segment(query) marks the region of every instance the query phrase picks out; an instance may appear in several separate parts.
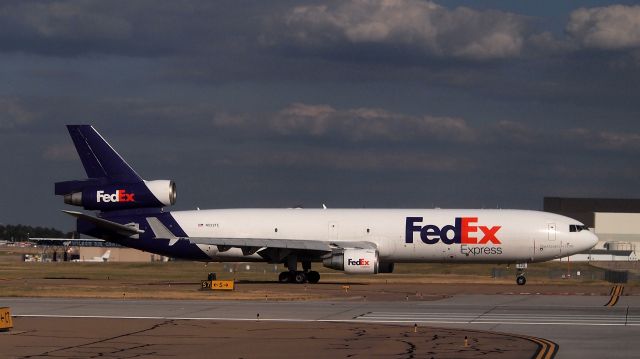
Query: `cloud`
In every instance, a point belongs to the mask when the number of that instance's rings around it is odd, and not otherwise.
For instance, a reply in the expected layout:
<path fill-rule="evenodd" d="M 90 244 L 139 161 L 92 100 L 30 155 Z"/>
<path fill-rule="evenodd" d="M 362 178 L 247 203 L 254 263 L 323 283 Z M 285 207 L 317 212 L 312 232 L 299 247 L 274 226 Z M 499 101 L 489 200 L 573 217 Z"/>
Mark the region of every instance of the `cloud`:
<path fill-rule="evenodd" d="M 499 141 L 506 141 L 510 143 L 515 143 L 521 145 L 530 145 L 540 141 L 544 138 L 544 134 L 528 126 L 527 124 L 520 122 L 505 120 L 496 121 L 491 127 L 496 131 L 492 131 L 494 140 Z"/>
<path fill-rule="evenodd" d="M 221 114 L 216 116 L 213 121 L 214 126 L 225 128 L 230 128 L 262 135 L 269 133 L 281 136 L 316 138 L 335 138 L 353 142 L 365 142 L 386 141 L 399 143 L 405 141 L 433 141 L 461 143 L 472 143 L 478 139 L 474 129 L 469 126 L 465 120 L 452 117 L 442 117 L 426 115 L 422 116 L 412 116 L 388 111 L 376 108 L 359 108 L 340 110 L 327 105 L 321 105 L 298 103 L 294 103 L 275 113 L 257 117 L 249 115 L 235 115 Z"/>
<path fill-rule="evenodd" d="M 272 168 L 320 168 L 344 171 L 427 171 L 440 173 L 465 172 L 476 169 L 478 165 L 469 159 L 450 154 L 436 153 L 423 153 L 416 151 L 409 153 L 405 151 L 384 149 L 362 150 L 353 149 L 345 151 L 327 148 L 307 148 L 303 151 L 273 149 L 269 151 L 250 152 L 252 153 L 234 151 L 212 159 L 211 166 L 230 166 Z"/>
<path fill-rule="evenodd" d="M 118 52 L 117 47 L 124 46 L 133 36 L 133 23 L 128 15 L 128 7 L 121 7 L 116 11 L 108 6 L 104 6 L 97 2 L 87 1 L 69 0 L 67 1 L 35 2 L 29 1 L 7 2 L 0 7 L 0 49 L 4 51 L 20 51 L 64 55 L 68 56 L 81 53 L 104 52 Z"/>
<path fill-rule="evenodd" d="M 634 48 L 640 47 L 640 6 L 611 5 L 606 7 L 584 8 L 577 9 L 571 13 L 569 21 L 566 27 L 567 33 L 578 43 L 585 48 L 593 49 L 612 50 L 616 50 Z"/>
<path fill-rule="evenodd" d="M 97 11 L 98 7 L 92 6 L 87 1 L 72 1 L 62 2 L 58 1 L 49 3 L 29 2 L 23 3 L 18 6 L 5 7 L 1 14 L 7 20 L 13 20 L 21 23 L 27 29 L 40 36 L 47 38 L 77 39 L 83 37 L 98 39 L 122 39 L 131 36 L 132 24 L 126 19 L 106 12 Z"/>
<path fill-rule="evenodd" d="M 36 118 L 36 113 L 32 110 L 29 107 L 25 102 L 17 98 L 0 98 L 0 130 L 5 129 L 10 129 L 18 126 L 27 124 Z"/>
<path fill-rule="evenodd" d="M 527 21 L 525 17 L 516 14 L 492 10 L 482 11 L 464 7 L 449 9 L 430 1 L 349 0 L 340 2 L 336 5 L 296 6 L 279 18 L 280 26 L 275 27 L 273 32 L 263 38 L 263 44 L 278 46 L 293 46 L 302 49 L 333 49 L 341 47 L 359 46 L 363 49 L 380 48 L 405 54 L 415 52 L 423 56 L 442 58 L 455 58 L 467 60 L 483 60 L 504 59 L 520 56 L 526 36 Z"/>
<path fill-rule="evenodd" d="M 136 133 L 190 139 L 204 146 L 210 141 L 222 144 L 239 142 L 246 143 L 268 143 L 280 148 L 302 145 L 320 148 L 365 149 L 390 149 L 411 148 L 417 151 L 437 151 L 444 149 L 463 152 L 500 149 L 527 149 L 546 152 L 559 148 L 577 150 L 593 149 L 616 153 L 640 150 L 640 132 L 631 128 L 626 132 L 572 125 L 559 126 L 534 126 L 531 119 L 516 118 L 479 120 L 473 116 L 468 117 L 440 116 L 427 113 L 410 114 L 373 107 L 341 108 L 325 104 L 295 102 L 280 109 L 251 112 L 230 112 L 212 104 L 157 101 L 118 97 L 93 101 L 74 98 L 0 98 L 0 130 L 20 131 L 24 134 L 45 133 L 61 130 L 63 125 L 75 119 L 91 118 L 91 124 L 104 131 L 127 129 L 118 138 Z M 69 148 L 52 146 L 43 150 L 41 157 L 52 160 L 69 160 Z"/>
<path fill-rule="evenodd" d="M 566 138 L 570 140 L 577 141 L 583 143 L 585 147 L 603 150 L 620 151 L 637 151 L 640 147 L 640 133 L 628 132 L 624 133 L 605 130 L 595 130 L 583 128 L 573 128 L 567 132 Z"/>
<path fill-rule="evenodd" d="M 107 2 L 94 0 L 57 0 L 53 1 L 5 1 L 0 4 L 0 52 L 22 52 L 58 56 L 84 56 L 94 54 L 107 54 L 142 57 L 151 57 L 202 54 L 209 54 L 219 46 L 237 43 L 241 33 L 242 24 L 252 16 L 253 8 L 247 11 L 247 17 L 234 16 L 234 9 L 224 12 L 220 10 L 220 5 L 201 0 L 179 1 L 130 1 L 116 0 Z"/>

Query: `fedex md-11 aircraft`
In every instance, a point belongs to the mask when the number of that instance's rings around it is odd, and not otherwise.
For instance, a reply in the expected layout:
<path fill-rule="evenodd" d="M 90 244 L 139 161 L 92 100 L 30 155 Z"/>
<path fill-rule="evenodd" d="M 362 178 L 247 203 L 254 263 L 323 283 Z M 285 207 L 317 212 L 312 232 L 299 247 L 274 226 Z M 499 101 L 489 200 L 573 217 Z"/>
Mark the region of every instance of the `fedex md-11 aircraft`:
<path fill-rule="evenodd" d="M 395 263 L 498 263 L 517 264 L 517 285 L 526 284 L 523 267 L 528 263 L 548 261 L 588 250 L 597 243 L 597 237 L 581 223 L 568 217 L 545 212 L 522 210 L 457 209 L 231 209 L 180 211 L 165 211 L 164 207 L 175 204 L 177 188 L 172 180 L 147 181 L 141 178 L 91 125 L 68 125 L 68 129 L 88 177 L 87 179 L 55 183 L 55 194 L 63 196 L 65 203 L 98 212 L 94 215 L 75 211 L 63 211 L 77 218 L 77 232 L 126 246 L 170 257 L 207 262 L 245 262 L 258 261 L 285 265 L 288 270 L 279 274 L 279 282 L 317 283 L 320 278 L 319 272 L 311 270 L 312 263 L 320 263 L 326 267 L 352 274 L 392 273 Z M 298 263 L 302 263 L 302 270 L 298 270 Z"/>

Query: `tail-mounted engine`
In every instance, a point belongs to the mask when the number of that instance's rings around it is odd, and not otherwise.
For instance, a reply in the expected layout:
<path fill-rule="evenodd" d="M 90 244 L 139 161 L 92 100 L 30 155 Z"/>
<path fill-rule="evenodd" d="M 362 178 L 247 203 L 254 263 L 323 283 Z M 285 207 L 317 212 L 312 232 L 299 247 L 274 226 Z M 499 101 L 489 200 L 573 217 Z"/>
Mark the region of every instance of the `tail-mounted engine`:
<path fill-rule="evenodd" d="M 111 183 L 104 181 L 90 179 L 83 181 L 73 181 L 59 182 L 55 184 L 55 194 L 64 196 L 64 202 L 69 205 L 80 206 L 87 210 L 100 210 L 104 211 L 140 208 L 159 208 L 175 204 L 177 195 L 175 182 L 168 180 L 143 181 L 134 183 Z"/>

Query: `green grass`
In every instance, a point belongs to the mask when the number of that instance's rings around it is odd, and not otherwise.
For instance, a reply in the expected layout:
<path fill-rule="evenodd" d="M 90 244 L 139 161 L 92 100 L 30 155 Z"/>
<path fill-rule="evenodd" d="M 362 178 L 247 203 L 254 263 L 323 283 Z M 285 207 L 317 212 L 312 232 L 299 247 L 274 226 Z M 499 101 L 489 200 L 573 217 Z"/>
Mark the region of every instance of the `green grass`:
<path fill-rule="evenodd" d="M 183 261 L 132 263 L 113 262 L 101 263 L 82 263 L 64 262 L 52 263 L 11 261 L 0 264 L 0 296 L 115 298 L 137 298 L 188 299 L 246 299 L 259 300 L 267 296 L 279 300 L 302 300 L 316 298 L 327 298 L 336 294 L 331 291 L 345 284 L 381 284 L 399 285 L 395 288 L 410 288 L 414 285 L 436 284 L 443 285 L 480 285 L 515 286 L 514 282 L 516 270 L 512 267 L 487 264 L 397 264 L 395 273 L 374 275 L 347 275 L 341 272 L 315 266 L 322 274 L 321 286 L 310 286 L 308 292 L 305 286 L 272 286 L 283 267 L 263 263 L 237 264 L 204 263 Z M 580 285 L 606 287 L 610 285 L 602 280 L 604 270 L 585 264 L 571 264 L 571 269 L 574 274 L 571 279 L 561 279 L 568 269 L 566 263 L 531 264 L 527 272 L 529 283 L 539 285 Z M 236 280 L 242 289 L 231 293 L 199 291 L 200 281 L 206 279 L 208 272 L 216 272 L 219 280 Z M 576 269 L 582 272 L 580 277 L 575 276 Z"/>
<path fill-rule="evenodd" d="M 174 261 L 167 262 L 123 263 L 119 262 L 97 263 L 83 263 L 61 262 L 54 263 L 22 262 L 4 262 L 0 268 L 0 280 L 31 279 L 45 279 L 58 278 L 104 280 L 163 282 L 194 282 L 206 278 L 208 272 L 216 272 L 219 279 L 230 279 L 264 281 L 274 281 L 283 267 L 264 263 L 238 264 L 229 264 L 211 263 L 207 265 L 198 262 Z M 453 275 L 461 277 L 500 278 L 513 278 L 517 272 L 513 266 L 485 264 L 397 264 L 393 274 L 385 275 L 386 278 L 393 277 L 412 278 Z M 585 263 L 572 263 L 569 268 L 566 263 L 550 262 L 530 265 L 526 272 L 529 279 L 562 280 L 562 276 L 570 269 L 573 278 L 582 281 L 594 281 L 602 278 L 604 270 Z M 326 277 L 340 277 L 342 273 L 315 265 L 314 269 L 319 270 Z M 354 278 L 374 279 L 381 276 L 348 276 Z M 581 276 L 576 276 L 577 271 L 581 271 Z M 249 270 L 244 269 L 246 265 L 250 266 Z M 228 270 L 235 267 L 233 273 Z"/>

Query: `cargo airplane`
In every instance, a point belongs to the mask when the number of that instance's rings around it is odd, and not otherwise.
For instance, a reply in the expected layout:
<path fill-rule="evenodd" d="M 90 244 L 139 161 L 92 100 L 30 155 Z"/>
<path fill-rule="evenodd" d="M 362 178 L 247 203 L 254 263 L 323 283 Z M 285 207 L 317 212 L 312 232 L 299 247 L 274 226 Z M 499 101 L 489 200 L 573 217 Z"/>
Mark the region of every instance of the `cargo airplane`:
<path fill-rule="evenodd" d="M 312 263 L 320 263 L 326 267 L 352 274 L 392 273 L 395 263 L 504 263 L 517 265 L 516 284 L 525 285 L 524 269 L 527 263 L 548 261 L 588 250 L 597 243 L 597 237 L 578 221 L 564 216 L 539 211 L 479 209 L 319 209 L 232 209 L 165 211 L 164 207 L 175 204 L 177 188 L 172 180 L 147 181 L 141 178 L 91 125 L 68 125 L 68 129 L 88 177 L 87 179 L 55 183 L 55 194 L 63 196 L 66 204 L 82 207 L 96 214 L 64 210 L 68 214 L 77 218 L 77 232 L 129 247 L 175 258 L 209 262 L 245 262 L 258 261 L 285 265 L 288 270 L 279 274 L 279 282 L 317 283 L 321 275 L 311 269 Z"/>

